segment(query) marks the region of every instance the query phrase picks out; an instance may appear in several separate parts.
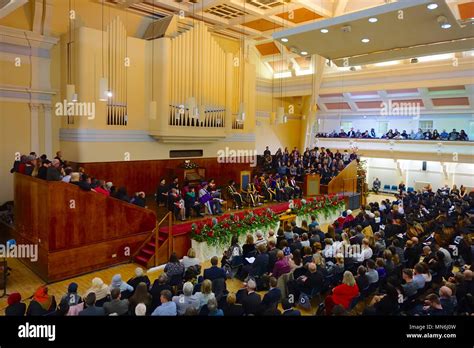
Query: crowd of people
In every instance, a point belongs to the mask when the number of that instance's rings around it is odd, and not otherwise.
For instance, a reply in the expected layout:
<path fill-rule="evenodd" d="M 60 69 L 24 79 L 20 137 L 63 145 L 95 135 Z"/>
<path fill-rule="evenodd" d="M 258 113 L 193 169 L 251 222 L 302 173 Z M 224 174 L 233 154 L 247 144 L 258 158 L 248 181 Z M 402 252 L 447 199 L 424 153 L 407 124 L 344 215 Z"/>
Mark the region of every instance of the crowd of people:
<path fill-rule="evenodd" d="M 57 302 L 44 286 L 36 291 L 28 307 L 21 300 L 21 295 L 13 292 L 8 299 L 7 315 L 154 315 L 159 316 L 194 315 L 209 316 L 275 315 L 300 316 L 302 307 L 319 315 L 416 315 L 427 316 L 450 315 L 470 315 L 474 313 L 474 287 L 472 266 L 474 251 L 474 191 L 461 196 L 457 188 L 433 190 L 427 186 L 423 191 L 397 194 L 394 200 L 387 199 L 370 203 L 355 214 L 349 210 L 344 211 L 323 233 L 315 217 L 298 226 L 294 221 L 284 225 L 275 233 L 248 235 L 244 244 L 240 245 L 236 235 L 220 259 L 216 256 L 212 257 L 210 267 L 202 271 L 200 262 L 192 248 L 182 260 L 172 254 L 161 275 L 152 284 L 141 268 L 137 268 L 135 276 L 125 283 L 119 274 L 113 277 L 110 286 L 97 277 L 92 282 L 91 287 L 81 297 L 76 283 L 71 283 L 65 295 Z M 242 288 L 234 292 L 227 291 L 227 280 L 234 277 L 242 280 Z M 319 299 L 319 305 L 311 307 L 312 298 Z"/>
<path fill-rule="evenodd" d="M 462 129 L 459 133 L 455 128 L 449 133 L 444 129 L 440 134 L 437 129 L 423 131 L 420 127 L 416 133 L 413 129 L 409 134 L 405 129 L 401 132 L 397 129 L 393 130 L 391 129 L 386 133 L 378 137 L 373 127 L 370 131 L 366 130 L 362 132 L 360 129 L 355 130 L 352 127 L 347 133 L 342 129 L 338 132 L 335 130 L 329 133 L 317 133 L 316 138 L 340 138 L 381 139 L 411 140 L 430 140 L 453 141 L 470 141 L 467 133 Z"/>
<path fill-rule="evenodd" d="M 266 173 L 275 173 L 275 177 L 282 178 L 285 182 L 285 178 L 299 182 L 303 182 L 305 175 L 312 174 L 319 174 L 321 177 L 321 183 L 326 184 L 348 165 L 351 161 L 359 159 L 355 149 L 351 151 L 345 150 L 341 153 L 338 149 L 334 152 L 327 148 L 322 147 L 306 148 L 302 154 L 296 147 L 290 152 L 287 147 L 282 151 L 280 147 L 273 156 L 267 145 L 263 155 L 263 166 Z"/>
<path fill-rule="evenodd" d="M 109 196 L 143 207 L 146 205 L 146 198 L 144 192 L 137 192 L 131 197 L 128 195 L 126 187 L 115 187 L 111 181 L 107 182 L 104 180 L 95 178 L 87 174 L 83 168 L 79 167 L 77 171 L 73 171 L 73 168 L 63 159 L 61 151 L 57 151 L 55 157 L 51 160 L 44 154 L 38 157 L 36 153 L 32 152 L 28 155 L 21 155 L 19 159 L 15 160 L 10 172 L 14 173 L 16 172 L 48 181 L 60 181 L 76 185 L 81 189 L 85 191 L 90 191 Z"/>

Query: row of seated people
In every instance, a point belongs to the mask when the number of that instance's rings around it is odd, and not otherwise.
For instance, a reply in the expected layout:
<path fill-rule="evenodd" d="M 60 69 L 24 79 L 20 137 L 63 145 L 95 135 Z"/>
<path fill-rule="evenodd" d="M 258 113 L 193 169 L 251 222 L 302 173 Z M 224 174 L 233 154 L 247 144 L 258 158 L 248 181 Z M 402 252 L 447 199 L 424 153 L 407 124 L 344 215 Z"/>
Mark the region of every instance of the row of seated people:
<path fill-rule="evenodd" d="M 145 208 L 146 198 L 144 192 L 137 192 L 130 198 L 125 187 L 116 188 L 112 182 L 106 182 L 105 180 L 97 179 L 86 174 L 84 169 L 80 167 L 77 172 L 73 171 L 72 167 L 68 166 L 67 162 L 62 159 L 61 151 L 57 151 L 55 159 L 49 160 L 45 154 L 37 157 L 36 153 L 32 152 L 28 155 L 22 155 L 19 160 L 15 161 L 10 172 L 14 173 L 16 172 L 48 181 L 60 181 L 76 185 L 84 191 L 90 191 L 113 197 L 129 203 L 131 203 Z"/>
<path fill-rule="evenodd" d="M 181 188 L 179 180 L 176 176 L 169 185 L 164 178 L 161 180 L 157 188 L 155 197 L 158 206 L 162 205 L 167 207 L 169 211 L 173 212 L 176 219 L 185 220 L 191 217 L 193 212 L 197 216 L 203 216 L 205 213 L 213 215 L 219 215 L 223 213 L 222 205 L 225 198 L 233 200 L 235 209 L 243 208 L 245 205 L 255 207 L 267 202 L 277 201 L 279 202 L 302 197 L 302 191 L 300 187 L 296 182 L 295 178 L 270 174 L 262 176 L 255 175 L 253 180 L 248 183 L 243 189 L 238 189 L 234 180 L 230 180 L 224 191 L 217 187 L 214 178 L 208 181 L 202 182 L 198 185 L 192 186 L 186 181 Z"/>
<path fill-rule="evenodd" d="M 282 151 L 280 147 L 272 156 L 268 146 L 264 152 L 264 170 L 268 173 L 275 172 L 281 176 L 293 176 L 297 181 L 304 182 L 304 176 L 310 174 L 319 174 L 323 184 L 327 184 L 332 178 L 336 176 L 351 162 L 358 159 L 358 157 L 355 149 L 350 152 L 347 150 L 341 153 L 338 149 L 334 152 L 327 148 L 322 147 L 306 148 L 302 154 L 296 147 L 290 152 L 287 147 Z"/>
<path fill-rule="evenodd" d="M 470 141 L 467 133 L 462 129 L 459 133 L 455 128 L 449 133 L 444 129 L 440 134 L 437 129 L 423 131 L 420 127 L 416 133 L 413 129 L 409 134 L 406 130 L 399 132 L 398 129 L 392 130 L 392 129 L 378 137 L 373 127 L 370 131 L 366 130 L 364 132 L 351 128 L 347 133 L 342 129 L 338 132 L 335 130 L 329 133 L 317 133 L 316 137 L 321 138 L 340 138 L 381 139 L 415 140 L 431 140 L 454 141 Z"/>

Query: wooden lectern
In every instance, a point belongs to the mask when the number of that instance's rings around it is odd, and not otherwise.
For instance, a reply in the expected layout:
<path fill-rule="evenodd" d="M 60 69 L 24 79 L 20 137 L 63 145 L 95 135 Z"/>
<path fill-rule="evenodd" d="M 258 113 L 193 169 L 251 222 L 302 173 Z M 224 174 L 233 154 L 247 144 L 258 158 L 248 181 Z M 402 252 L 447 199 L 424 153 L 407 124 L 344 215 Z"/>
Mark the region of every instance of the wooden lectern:
<path fill-rule="evenodd" d="M 320 194 L 320 176 L 317 174 L 309 174 L 304 177 L 304 183 L 303 192 L 304 196 L 309 197 L 316 196 Z"/>

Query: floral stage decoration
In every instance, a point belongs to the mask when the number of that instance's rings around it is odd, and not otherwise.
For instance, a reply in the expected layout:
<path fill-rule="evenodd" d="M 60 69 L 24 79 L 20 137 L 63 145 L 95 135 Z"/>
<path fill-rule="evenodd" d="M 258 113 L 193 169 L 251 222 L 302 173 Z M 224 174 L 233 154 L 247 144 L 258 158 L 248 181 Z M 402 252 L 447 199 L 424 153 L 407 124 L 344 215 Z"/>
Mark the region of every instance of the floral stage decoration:
<path fill-rule="evenodd" d="M 246 211 L 241 219 L 237 214 L 232 214 L 219 221 L 215 217 L 210 221 L 197 222 L 192 224 L 190 235 L 192 246 L 196 251 L 197 257 L 202 260 L 206 260 L 213 256 L 220 256 L 225 249 L 229 247 L 233 236 L 237 236 L 240 244 L 244 243 L 247 234 L 251 234 L 255 236 L 256 232 L 262 232 L 266 238 L 270 230 L 277 232 L 280 225 L 280 214 L 276 214 L 269 206 L 269 208 L 257 211 Z M 305 199 L 289 201 L 287 213 L 296 215 L 296 222 L 299 227 L 304 219 L 310 222 L 311 216 L 316 216 L 317 221 L 322 224 L 334 221 L 341 213 L 345 208 L 344 199 L 342 195 L 328 195 Z"/>

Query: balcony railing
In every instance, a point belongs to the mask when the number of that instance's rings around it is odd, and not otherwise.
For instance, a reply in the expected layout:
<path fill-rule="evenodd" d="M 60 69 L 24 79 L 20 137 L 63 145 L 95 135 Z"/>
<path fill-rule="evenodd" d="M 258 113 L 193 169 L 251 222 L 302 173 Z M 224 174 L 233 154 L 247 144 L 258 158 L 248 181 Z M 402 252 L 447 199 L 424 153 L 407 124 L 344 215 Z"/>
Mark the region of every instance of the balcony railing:
<path fill-rule="evenodd" d="M 335 138 L 315 138 L 314 146 L 328 148 L 334 151 L 338 149 L 341 151 L 346 150 L 357 149 L 357 152 L 362 156 L 382 158 L 392 158 L 422 160 L 449 162 L 472 163 L 474 160 L 474 142 L 454 141 L 420 140 L 398 140 L 376 139 Z"/>

